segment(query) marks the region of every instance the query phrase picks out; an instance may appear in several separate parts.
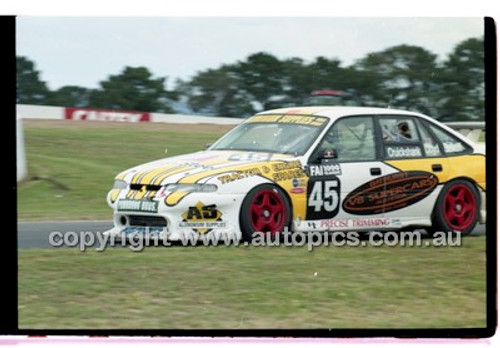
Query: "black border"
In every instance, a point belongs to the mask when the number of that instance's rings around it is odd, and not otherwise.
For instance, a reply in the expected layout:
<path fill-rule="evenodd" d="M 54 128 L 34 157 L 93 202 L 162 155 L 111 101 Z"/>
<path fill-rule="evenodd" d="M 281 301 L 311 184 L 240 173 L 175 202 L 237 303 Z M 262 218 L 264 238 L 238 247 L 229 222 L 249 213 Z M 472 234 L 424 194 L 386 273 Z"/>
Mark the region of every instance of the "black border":
<path fill-rule="evenodd" d="M 486 161 L 488 193 L 486 209 L 490 212 L 487 223 L 486 245 L 487 261 L 487 297 L 486 328 L 454 329 L 338 329 L 298 330 L 108 330 L 104 329 L 88 330 L 18 330 L 17 325 L 17 236 L 6 226 L 1 242 L 8 247 L 7 251 L 0 253 L 4 266 L 9 268 L 9 272 L 4 272 L 2 282 L 4 295 L 0 312 L 0 334 L 37 335 L 83 335 L 128 336 L 175 336 L 180 337 L 193 336 L 216 337 L 310 337 L 314 338 L 353 337 L 437 338 L 480 338 L 494 336 L 497 325 L 497 264 L 497 236 L 496 205 L 497 185 L 496 166 L 497 162 L 496 137 L 497 114 L 496 83 L 497 74 L 496 67 L 497 56 L 496 51 L 496 27 L 493 18 L 484 17 L 485 38 L 485 118 L 487 123 L 486 140 L 488 161 Z M 15 53 L 15 38 L 15 17 L 11 16 L 0 17 L 0 25 L 3 41 L 4 55 L 2 80 L 6 86 L 15 86 Z M 5 112 L 11 126 L 10 130 L 15 130 L 15 88 L 8 88 L 3 90 L 2 99 L 8 108 Z M 17 231 L 17 197 L 15 175 L 11 172 L 7 175 L 13 183 L 8 188 L 9 199 L 6 204 L 14 207 L 13 221 Z M 8 146 L 11 155 L 16 146 Z"/>
<path fill-rule="evenodd" d="M 497 206 L 497 151 L 496 145 L 497 135 L 497 44 L 496 25 L 494 19 L 490 17 L 485 17 L 484 22 L 484 42 L 485 64 L 485 111 L 486 133 L 486 180 L 488 189 L 487 198 L 487 211 L 489 214 L 486 226 L 487 233 L 486 234 L 486 283 L 487 326 L 485 330 L 478 331 L 478 336 L 485 337 L 490 337 L 494 335 L 498 325 L 497 320 L 498 307 L 497 290 L 497 259 L 498 255 L 497 234 L 497 215 L 496 217 Z M 480 335 L 480 331 L 484 336 Z"/>
<path fill-rule="evenodd" d="M 2 63 L 0 67 L 0 74 L 3 86 L 1 99 L 2 103 L 3 117 L 4 138 L 4 147 L 9 163 L 7 173 L 4 173 L 4 181 L 6 176 L 8 183 L 3 191 L 5 195 L 3 200 L 4 206 L 8 208 L 2 231 L 2 243 L 4 247 L 0 253 L 0 261 L 2 266 L 2 297 L 0 315 L 0 333 L 13 333 L 17 328 L 18 319 L 17 306 L 18 301 L 17 282 L 17 195 L 16 131 L 16 87 L 15 32 L 15 16 L 0 16 L 0 31 L 2 35 Z"/>

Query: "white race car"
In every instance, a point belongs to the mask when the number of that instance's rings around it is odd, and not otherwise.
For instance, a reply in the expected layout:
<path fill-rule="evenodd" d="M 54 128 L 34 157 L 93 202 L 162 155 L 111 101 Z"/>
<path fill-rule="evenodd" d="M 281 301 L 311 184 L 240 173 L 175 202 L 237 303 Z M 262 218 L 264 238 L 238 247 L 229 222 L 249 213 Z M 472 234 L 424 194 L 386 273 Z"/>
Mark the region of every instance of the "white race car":
<path fill-rule="evenodd" d="M 114 186 L 107 195 L 107 202 L 113 210 L 114 228 L 108 232 L 114 235 L 125 235 L 142 231 L 155 231 L 160 234 L 168 233 L 170 240 L 178 240 L 184 232 L 205 235 L 212 233 L 231 233 L 250 241 L 254 232 L 280 233 L 287 227 L 290 231 L 379 231 L 421 227 L 434 231 L 438 230 L 470 233 L 478 221 L 484 223 L 486 218 L 485 199 L 485 158 L 484 149 L 452 129 L 425 115 L 401 110 L 358 107 L 297 107 L 262 112 L 250 118 L 226 134 L 205 151 L 162 159 L 131 168 L 116 176 Z"/>

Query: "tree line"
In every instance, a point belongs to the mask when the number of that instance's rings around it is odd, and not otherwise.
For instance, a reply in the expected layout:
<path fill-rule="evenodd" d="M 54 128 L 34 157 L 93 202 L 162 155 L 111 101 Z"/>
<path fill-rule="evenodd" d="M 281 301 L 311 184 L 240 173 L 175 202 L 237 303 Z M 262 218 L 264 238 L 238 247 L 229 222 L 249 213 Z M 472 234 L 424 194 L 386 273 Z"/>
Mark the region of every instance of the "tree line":
<path fill-rule="evenodd" d="M 72 107 L 85 107 L 156 112 L 164 113 L 177 112 L 232 117 L 245 117 L 259 111 L 276 107 L 310 105 L 312 91 L 326 89 L 340 90 L 348 97 L 343 102 L 353 105 L 400 108 L 422 112 L 436 118 L 452 120 L 484 120 L 484 43 L 482 38 L 470 38 L 459 43 L 444 61 L 439 61 L 437 55 L 419 46 L 405 45 L 394 46 L 378 52 L 371 53 L 349 66 L 342 66 L 342 62 L 337 58 L 318 57 L 311 62 L 295 57 L 281 60 L 269 53 L 261 52 L 250 55 L 244 60 L 199 72 L 188 80 L 177 80 L 171 90 L 166 89 L 166 77 L 156 77 L 145 67 L 125 67 L 118 75 L 109 75 L 95 90 L 78 86 L 66 86 L 51 91 L 41 78 L 34 62 L 23 56 L 17 56 L 17 104 L 49 105 Z"/>

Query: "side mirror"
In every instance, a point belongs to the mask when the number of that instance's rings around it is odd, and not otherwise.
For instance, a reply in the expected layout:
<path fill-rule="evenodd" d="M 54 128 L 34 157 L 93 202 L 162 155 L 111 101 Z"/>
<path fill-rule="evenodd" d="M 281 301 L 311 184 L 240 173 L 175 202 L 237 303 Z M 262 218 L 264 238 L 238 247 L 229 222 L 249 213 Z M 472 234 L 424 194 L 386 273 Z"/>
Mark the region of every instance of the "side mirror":
<path fill-rule="evenodd" d="M 206 143 L 203 148 L 203 150 L 206 150 L 214 144 L 212 143 Z"/>

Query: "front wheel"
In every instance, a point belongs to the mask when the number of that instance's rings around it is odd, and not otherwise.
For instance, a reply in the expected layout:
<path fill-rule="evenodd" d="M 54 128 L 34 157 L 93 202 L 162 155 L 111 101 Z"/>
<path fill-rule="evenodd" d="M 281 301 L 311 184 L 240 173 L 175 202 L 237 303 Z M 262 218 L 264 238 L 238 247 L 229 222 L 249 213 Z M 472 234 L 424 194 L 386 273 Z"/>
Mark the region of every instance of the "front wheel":
<path fill-rule="evenodd" d="M 480 205 L 480 197 L 477 190 L 471 182 L 459 179 L 446 184 L 443 188 L 439 196 L 434 209 L 433 225 L 430 232 L 433 234 L 437 231 L 442 231 L 446 232 L 453 231 L 459 232 L 465 235 L 470 234 L 478 222 Z"/>
<path fill-rule="evenodd" d="M 274 236 L 275 234 L 283 231 L 285 227 L 289 228 L 291 220 L 291 208 L 288 199 L 283 191 L 279 188 L 270 184 L 264 184 L 256 187 L 249 192 L 243 201 L 240 213 L 240 224 L 243 240 L 250 241 L 254 232 L 269 233 Z"/>

